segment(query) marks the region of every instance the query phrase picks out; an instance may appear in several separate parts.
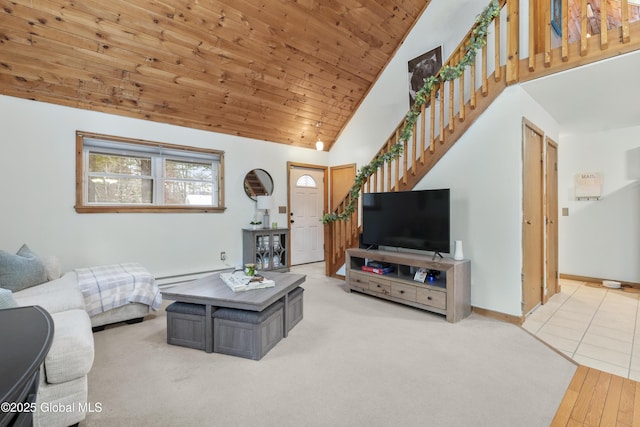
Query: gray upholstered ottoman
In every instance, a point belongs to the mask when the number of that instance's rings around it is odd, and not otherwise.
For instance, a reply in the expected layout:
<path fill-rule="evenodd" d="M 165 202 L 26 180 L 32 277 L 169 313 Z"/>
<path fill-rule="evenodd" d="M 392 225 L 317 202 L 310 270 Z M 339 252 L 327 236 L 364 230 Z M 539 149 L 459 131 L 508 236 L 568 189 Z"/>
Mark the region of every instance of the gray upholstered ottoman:
<path fill-rule="evenodd" d="M 283 302 L 278 301 L 261 312 L 227 308 L 220 308 L 213 313 L 213 352 L 259 360 L 283 338 Z"/>
<path fill-rule="evenodd" d="M 288 300 L 287 323 L 287 331 L 290 331 L 303 317 L 303 295 L 304 289 L 301 287 L 297 287 L 288 294 Z"/>
<path fill-rule="evenodd" d="M 167 321 L 167 343 L 169 344 L 205 350 L 205 305 L 180 302 L 175 302 L 166 307 Z"/>

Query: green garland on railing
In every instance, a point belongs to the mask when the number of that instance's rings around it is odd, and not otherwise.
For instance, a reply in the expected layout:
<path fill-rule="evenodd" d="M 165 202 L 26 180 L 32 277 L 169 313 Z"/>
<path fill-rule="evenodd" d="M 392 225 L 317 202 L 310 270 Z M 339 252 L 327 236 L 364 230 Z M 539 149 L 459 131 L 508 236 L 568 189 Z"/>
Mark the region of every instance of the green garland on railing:
<path fill-rule="evenodd" d="M 403 153 L 404 142 L 409 140 L 412 136 L 415 124 L 421 112 L 421 108 L 430 98 L 435 86 L 441 83 L 457 79 L 463 74 L 464 70 L 474 62 L 477 52 L 485 46 L 489 26 L 500 13 L 499 0 L 492 0 L 477 18 L 470 38 L 465 50 L 465 54 L 456 66 L 445 65 L 436 75 L 424 79 L 424 86 L 417 91 L 414 104 L 406 117 L 404 126 L 400 133 L 399 141 L 395 144 L 385 153 L 379 155 L 369 164 L 361 167 L 349 192 L 349 202 L 345 207 L 343 212 L 339 214 L 334 213 L 326 213 L 321 220 L 325 224 L 339 220 L 346 220 L 350 218 L 355 209 L 355 203 L 359 196 L 362 187 L 368 178 L 381 166 L 399 157 Z"/>

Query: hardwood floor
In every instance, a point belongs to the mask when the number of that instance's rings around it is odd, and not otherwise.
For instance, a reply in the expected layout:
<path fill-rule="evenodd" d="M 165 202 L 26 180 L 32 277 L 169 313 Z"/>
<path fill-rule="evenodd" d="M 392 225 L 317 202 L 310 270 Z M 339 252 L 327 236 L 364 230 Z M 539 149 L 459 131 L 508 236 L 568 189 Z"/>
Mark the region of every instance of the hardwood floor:
<path fill-rule="evenodd" d="M 552 422 L 551 427 L 594 426 L 640 426 L 640 383 L 632 380 L 584 366 L 580 365 L 576 371 L 556 414 Z"/>

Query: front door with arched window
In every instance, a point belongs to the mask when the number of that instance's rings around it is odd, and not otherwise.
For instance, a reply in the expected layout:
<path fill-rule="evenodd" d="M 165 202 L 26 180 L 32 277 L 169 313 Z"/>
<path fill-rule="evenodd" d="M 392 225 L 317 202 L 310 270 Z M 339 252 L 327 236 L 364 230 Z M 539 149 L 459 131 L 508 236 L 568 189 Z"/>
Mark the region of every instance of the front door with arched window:
<path fill-rule="evenodd" d="M 290 166 L 290 215 L 291 265 L 315 262 L 324 260 L 324 233 L 322 219 L 324 204 L 324 171 L 320 169 Z"/>

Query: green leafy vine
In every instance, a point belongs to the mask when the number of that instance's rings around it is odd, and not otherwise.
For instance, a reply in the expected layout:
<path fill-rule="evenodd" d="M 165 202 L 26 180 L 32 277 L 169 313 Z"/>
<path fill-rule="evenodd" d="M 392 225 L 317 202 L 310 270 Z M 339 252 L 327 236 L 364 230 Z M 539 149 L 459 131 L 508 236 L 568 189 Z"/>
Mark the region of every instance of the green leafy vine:
<path fill-rule="evenodd" d="M 478 50 L 482 49 L 486 44 L 486 38 L 489 26 L 500 13 L 499 0 L 492 0 L 490 4 L 485 8 L 477 18 L 468 43 L 465 48 L 465 54 L 456 66 L 446 65 L 435 75 L 424 79 L 424 86 L 417 91 L 414 104 L 406 116 L 404 125 L 402 129 L 397 143 L 390 147 L 389 151 L 378 155 L 372 162 L 361 167 L 349 192 L 349 202 L 341 213 L 326 213 L 321 220 L 325 224 L 340 220 L 348 220 L 351 216 L 355 209 L 355 204 L 360 194 L 362 187 L 368 178 L 381 166 L 401 156 L 404 147 L 404 143 L 412 137 L 414 127 L 421 111 L 421 107 L 429 100 L 434 89 L 439 84 L 459 78 L 463 74 L 464 70 L 474 62 Z"/>

